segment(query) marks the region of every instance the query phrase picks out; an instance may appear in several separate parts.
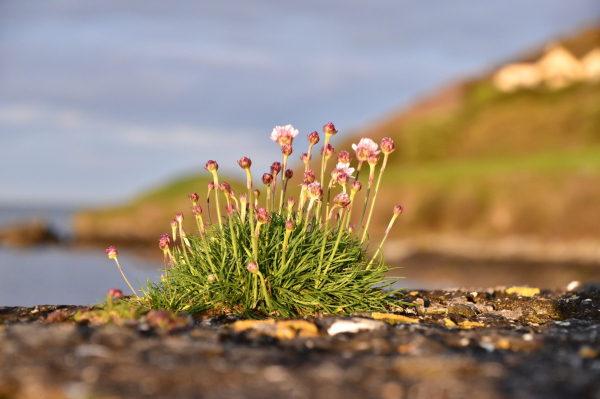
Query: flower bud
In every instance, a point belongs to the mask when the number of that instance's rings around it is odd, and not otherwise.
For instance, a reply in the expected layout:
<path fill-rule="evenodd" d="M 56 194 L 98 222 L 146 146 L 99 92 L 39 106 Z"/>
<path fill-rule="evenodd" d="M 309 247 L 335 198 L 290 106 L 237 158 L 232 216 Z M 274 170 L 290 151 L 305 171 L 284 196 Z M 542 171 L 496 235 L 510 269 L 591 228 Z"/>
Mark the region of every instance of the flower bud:
<path fill-rule="evenodd" d="M 321 198 L 323 194 L 323 189 L 320 183 L 318 182 L 314 182 L 310 184 L 309 183 L 307 191 L 311 199 L 313 199 L 317 200 Z"/>
<path fill-rule="evenodd" d="M 341 151 L 338 155 L 338 163 L 342 163 L 346 164 L 350 163 L 352 159 L 349 153 L 345 151 Z"/>
<path fill-rule="evenodd" d="M 286 230 L 291 231 L 293 231 L 295 227 L 295 224 L 293 220 L 288 220 L 286 223 L 285 228 L 286 226 Z"/>
<path fill-rule="evenodd" d="M 374 166 L 379 162 L 379 158 L 377 154 L 373 153 L 368 156 L 367 161 L 370 164 L 368 165 Z"/>
<path fill-rule="evenodd" d="M 229 190 L 229 194 L 232 198 L 236 199 L 233 197 L 235 197 L 235 193 L 233 189 L 231 189 Z"/>
<path fill-rule="evenodd" d="M 256 188 L 253 192 L 254 195 L 257 200 L 260 196 L 260 191 L 257 189 Z"/>
<path fill-rule="evenodd" d="M 178 221 L 175 219 L 173 219 L 170 223 L 171 227 L 174 229 L 176 229 L 178 226 Z"/>
<path fill-rule="evenodd" d="M 193 205 L 196 205 L 199 199 L 199 197 L 197 193 L 193 193 L 193 194 L 188 195 Z"/>
<path fill-rule="evenodd" d="M 259 269 L 258 264 L 255 262 L 250 262 L 252 263 L 248 264 L 247 269 L 249 272 L 254 274 L 258 273 Z"/>
<path fill-rule="evenodd" d="M 336 168 L 334 169 L 333 169 L 331 173 L 331 177 L 334 182 L 337 181 L 337 178 L 340 173 L 340 171 Z"/>
<path fill-rule="evenodd" d="M 293 176 L 293 170 L 289 169 L 287 169 L 285 173 L 285 176 L 286 180 L 292 178 Z"/>
<path fill-rule="evenodd" d="M 184 219 L 184 215 L 181 213 L 177 213 L 175 218 L 177 222 L 182 223 Z"/>
<path fill-rule="evenodd" d="M 396 205 L 394 208 L 394 215 L 399 216 L 403 211 L 403 207 L 399 205 Z"/>
<path fill-rule="evenodd" d="M 192 208 L 192 211 L 195 216 L 199 216 L 202 215 L 202 209 L 200 205 L 196 205 L 196 206 Z"/>
<path fill-rule="evenodd" d="M 383 138 L 380 145 L 381 147 L 381 151 L 385 154 L 389 154 L 396 150 L 393 140 L 389 138 Z"/>
<path fill-rule="evenodd" d="M 205 169 L 210 172 L 216 172 L 218 169 L 218 165 L 216 161 L 210 160 L 206 163 Z"/>
<path fill-rule="evenodd" d="M 210 274 L 207 276 L 207 280 L 210 282 L 214 282 L 216 280 L 216 276 L 214 274 Z"/>
<path fill-rule="evenodd" d="M 336 134 L 338 132 L 335 128 L 334 124 L 331 122 L 330 122 L 323 126 L 323 132 L 327 135 L 331 136 Z"/>
<path fill-rule="evenodd" d="M 271 167 L 270 169 L 272 175 L 277 176 L 277 174 L 281 171 L 282 167 L 280 162 L 274 162 Z"/>
<path fill-rule="evenodd" d="M 312 133 L 307 136 L 309 143 L 313 145 L 317 144 L 320 140 L 319 135 L 317 131 L 313 131 Z"/>
<path fill-rule="evenodd" d="M 168 249 L 170 242 L 170 238 L 168 234 L 163 234 L 159 240 L 159 248 L 164 251 Z"/>
<path fill-rule="evenodd" d="M 117 251 L 115 247 L 114 246 L 110 246 L 106 251 L 106 255 L 107 255 L 109 259 L 113 259 L 117 258 Z"/>
<path fill-rule="evenodd" d="M 308 187 L 311 183 L 310 181 L 306 180 L 304 180 L 300 186 L 302 187 L 302 190 L 304 190 L 308 189 Z"/>
<path fill-rule="evenodd" d="M 228 183 L 224 182 L 220 184 L 220 189 L 223 193 L 228 194 L 231 189 L 230 185 Z"/>
<path fill-rule="evenodd" d="M 262 181 L 266 186 L 270 186 L 273 180 L 273 176 L 271 174 L 265 173 L 262 177 Z"/>
<path fill-rule="evenodd" d="M 250 168 L 252 163 L 250 159 L 246 157 L 242 157 L 238 162 L 239 166 L 244 169 L 246 170 Z"/>
<path fill-rule="evenodd" d="M 341 193 L 335 196 L 332 202 L 337 206 L 343 208 L 345 208 L 350 202 L 349 196 L 345 193 Z"/>
<path fill-rule="evenodd" d="M 307 170 L 309 171 L 304 172 L 303 179 L 311 183 L 315 181 L 315 172 L 312 170 Z"/>
<path fill-rule="evenodd" d="M 348 232 L 351 233 L 354 231 L 355 227 L 355 225 L 353 224 L 349 224 L 348 228 Z"/>
<path fill-rule="evenodd" d="M 264 208 L 259 208 L 256 212 L 256 216 L 257 222 L 262 224 L 269 223 L 270 219 L 269 215 L 266 209 Z"/>
<path fill-rule="evenodd" d="M 360 191 L 362 187 L 362 184 L 358 181 L 356 181 L 351 184 L 350 189 L 351 191 L 356 192 Z"/>
<path fill-rule="evenodd" d="M 312 156 L 308 156 L 310 155 L 307 153 L 303 153 L 301 157 L 300 158 L 304 164 L 309 164 L 307 163 L 311 160 Z"/>
<path fill-rule="evenodd" d="M 112 288 L 108 290 L 108 295 L 107 293 L 108 298 L 115 299 L 121 298 L 123 294 L 121 290 L 113 288 Z"/>
<path fill-rule="evenodd" d="M 281 150 L 283 155 L 286 156 L 292 155 L 293 151 L 291 144 L 287 144 L 283 146 Z"/>
<path fill-rule="evenodd" d="M 209 192 L 215 189 L 215 185 L 214 181 L 212 181 L 208 183 L 208 190 Z"/>
<path fill-rule="evenodd" d="M 349 179 L 348 175 L 345 173 L 339 173 L 337 177 L 337 183 L 343 186 L 347 184 Z"/>
<path fill-rule="evenodd" d="M 246 204 L 248 201 L 248 197 L 246 193 L 241 193 L 239 196 L 240 203 L 242 204 Z"/>
<path fill-rule="evenodd" d="M 325 153 L 325 159 L 327 160 L 331 158 L 334 154 L 335 152 L 334 147 L 328 144 Z M 321 149 L 320 153 L 323 154 L 324 148 L 321 148 Z"/>
<path fill-rule="evenodd" d="M 290 208 L 290 209 L 294 206 L 295 202 L 295 198 L 292 196 L 291 195 L 288 199 L 287 204 L 288 202 L 288 208 Z"/>

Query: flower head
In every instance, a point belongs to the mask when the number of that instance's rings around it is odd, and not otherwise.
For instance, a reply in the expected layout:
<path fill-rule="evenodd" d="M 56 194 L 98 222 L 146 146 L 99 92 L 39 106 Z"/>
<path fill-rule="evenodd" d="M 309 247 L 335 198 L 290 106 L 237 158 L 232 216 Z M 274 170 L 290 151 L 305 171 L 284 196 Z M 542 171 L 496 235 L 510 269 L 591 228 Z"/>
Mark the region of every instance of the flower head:
<path fill-rule="evenodd" d="M 291 207 L 292 209 L 295 203 L 295 198 L 292 196 L 291 195 L 288 199 L 287 204 L 288 202 L 288 207 L 290 210 L 291 212 Z"/>
<path fill-rule="evenodd" d="M 272 141 L 276 142 L 282 147 L 288 144 L 292 144 L 293 140 L 299 133 L 297 129 L 294 129 L 292 125 L 288 125 L 284 126 L 276 126 L 273 130 L 270 137 Z"/>
<path fill-rule="evenodd" d="M 349 153 L 345 151 L 341 151 L 338 155 L 338 163 L 350 164 L 348 163 L 350 163 L 352 159 Z"/>
<path fill-rule="evenodd" d="M 321 198 L 323 194 L 323 189 L 320 183 L 316 181 L 314 182 L 309 184 L 307 189 L 309 197 L 314 200 L 317 200 Z"/>
<path fill-rule="evenodd" d="M 193 193 L 193 194 L 188 195 L 193 205 L 196 205 L 199 199 L 199 197 L 197 193 Z"/>
<path fill-rule="evenodd" d="M 368 156 L 367 161 L 370 166 L 374 166 L 379 162 L 379 158 L 377 154 L 376 153 L 372 153 Z"/>
<path fill-rule="evenodd" d="M 311 183 L 315 181 L 315 172 L 312 170 L 307 170 L 309 171 L 304 172 L 303 179 Z"/>
<path fill-rule="evenodd" d="M 173 219 L 170 223 L 171 227 L 174 229 L 176 229 L 178 226 L 178 221 L 175 219 Z"/>
<path fill-rule="evenodd" d="M 239 196 L 240 203 L 245 204 L 248 202 L 248 197 L 246 193 L 241 193 Z"/>
<path fill-rule="evenodd" d="M 293 220 L 288 220 L 286 223 L 285 228 L 286 226 L 286 230 L 291 231 L 293 231 L 295 227 L 295 224 Z"/>
<path fill-rule="evenodd" d="M 250 262 L 252 263 L 248 264 L 247 269 L 249 272 L 254 274 L 258 273 L 259 269 L 258 264 L 255 262 Z"/>
<path fill-rule="evenodd" d="M 312 133 L 307 136 L 307 138 L 310 144 L 313 145 L 317 144 L 320 140 L 318 132 L 314 131 Z"/>
<path fill-rule="evenodd" d="M 168 234 L 163 234 L 159 240 L 159 248 L 164 251 L 165 251 L 168 249 L 170 242 L 170 238 Z"/>
<path fill-rule="evenodd" d="M 325 153 L 325 159 L 327 160 L 331 158 L 334 155 L 335 151 L 334 147 L 328 144 Z M 324 148 L 325 147 L 322 147 L 320 153 L 323 154 Z"/>
<path fill-rule="evenodd" d="M 284 156 L 288 156 L 292 154 L 293 152 L 292 145 L 290 144 L 285 144 L 281 149 L 282 153 Z"/>
<path fill-rule="evenodd" d="M 192 208 L 192 211 L 195 216 L 199 216 L 202 215 L 202 209 L 200 205 L 197 205 Z"/>
<path fill-rule="evenodd" d="M 210 172 L 216 172 L 218 169 L 218 165 L 216 161 L 210 160 L 206 163 L 205 169 Z"/>
<path fill-rule="evenodd" d="M 403 207 L 399 205 L 396 205 L 394 208 L 394 215 L 399 216 L 403 211 Z"/>
<path fill-rule="evenodd" d="M 270 186 L 273 180 L 273 176 L 271 174 L 265 173 L 262 177 L 262 181 L 265 185 Z"/>
<path fill-rule="evenodd" d="M 117 251 L 115 247 L 114 246 L 110 246 L 106 251 L 106 255 L 107 255 L 109 259 L 113 259 L 117 258 Z"/>
<path fill-rule="evenodd" d="M 351 224 L 348 225 L 348 232 L 351 233 L 354 231 L 355 227 L 355 225 L 351 223 Z"/>
<path fill-rule="evenodd" d="M 270 218 L 269 214 L 265 208 L 259 208 L 256 212 L 256 216 L 257 222 L 262 224 L 269 223 L 270 219 Z"/>
<path fill-rule="evenodd" d="M 214 181 L 212 181 L 208 183 L 208 192 L 213 191 L 211 190 L 215 189 L 215 185 Z"/>
<path fill-rule="evenodd" d="M 246 170 L 250 168 L 252 164 L 252 161 L 247 157 L 242 157 L 238 162 L 238 163 L 240 166 L 242 168 Z"/>
<path fill-rule="evenodd" d="M 256 188 L 253 192 L 253 193 L 257 200 L 260 196 L 260 191 L 257 189 Z"/>
<path fill-rule="evenodd" d="M 293 170 L 289 169 L 288 168 L 285 172 L 285 174 L 286 180 L 292 178 L 293 176 Z"/>
<path fill-rule="evenodd" d="M 184 217 L 183 213 L 177 213 L 175 218 L 177 222 L 182 223 L 184 219 Z"/>
<path fill-rule="evenodd" d="M 384 154 L 389 154 L 396 150 L 396 148 L 392 139 L 387 137 L 382 139 L 381 144 L 381 149 Z"/>
<path fill-rule="evenodd" d="M 207 276 L 207 280 L 210 282 L 214 282 L 216 280 L 216 276 L 214 274 L 210 274 Z"/>
<path fill-rule="evenodd" d="M 335 196 L 332 202 L 337 206 L 343 208 L 350 204 L 350 199 L 347 193 L 341 193 Z"/>
<path fill-rule="evenodd" d="M 323 126 L 323 132 L 327 135 L 331 136 L 336 134 L 338 132 L 335 128 L 334 124 L 331 122 L 330 122 Z"/>
<path fill-rule="evenodd" d="M 223 193 L 228 194 L 231 189 L 230 185 L 226 182 L 224 182 L 220 184 L 220 189 Z"/>
<path fill-rule="evenodd" d="M 123 294 L 121 290 L 113 288 L 112 288 L 108 290 L 108 292 L 107 297 L 113 299 L 113 300 L 122 297 Z"/>
<path fill-rule="evenodd" d="M 271 165 L 270 169 L 271 173 L 273 176 L 277 176 L 280 171 L 281 171 L 282 167 L 280 162 L 275 162 Z"/>
<path fill-rule="evenodd" d="M 355 177 L 351 174 L 354 173 L 355 169 L 350 167 L 350 163 L 345 163 L 339 162 L 336 166 L 335 170 L 337 170 L 339 175 L 341 173 L 347 174 L 350 178 Z"/>
<path fill-rule="evenodd" d="M 350 189 L 351 191 L 356 192 L 360 191 L 362 187 L 362 184 L 358 181 L 356 181 L 351 184 Z"/>
<path fill-rule="evenodd" d="M 337 177 L 337 183 L 343 186 L 344 186 L 348 183 L 349 177 L 346 173 L 339 173 Z"/>
<path fill-rule="evenodd" d="M 378 145 L 372 140 L 368 138 L 362 138 L 357 145 L 352 143 L 352 148 L 355 150 L 358 161 L 366 161 L 369 155 L 373 153 L 377 154 L 380 152 L 377 151 Z"/>

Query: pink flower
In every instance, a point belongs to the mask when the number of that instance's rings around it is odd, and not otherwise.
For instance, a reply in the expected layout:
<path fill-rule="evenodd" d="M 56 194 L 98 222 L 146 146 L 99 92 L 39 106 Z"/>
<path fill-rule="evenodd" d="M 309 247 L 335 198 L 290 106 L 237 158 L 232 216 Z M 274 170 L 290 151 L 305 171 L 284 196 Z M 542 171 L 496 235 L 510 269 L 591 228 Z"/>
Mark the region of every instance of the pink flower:
<path fill-rule="evenodd" d="M 230 185 L 226 182 L 222 182 L 220 186 L 220 189 L 223 193 L 228 194 L 231 189 Z"/>
<path fill-rule="evenodd" d="M 200 216 L 202 213 L 202 209 L 200 205 L 197 205 L 192 208 L 193 215 L 194 214 L 196 216 Z"/>
<path fill-rule="evenodd" d="M 117 258 L 117 251 L 115 247 L 114 246 L 110 246 L 106 251 L 106 255 L 107 255 L 109 259 L 113 259 Z"/>
<path fill-rule="evenodd" d="M 218 165 L 216 161 L 210 160 L 206 163 L 205 169 L 210 172 L 216 172 L 218 169 Z"/>
<path fill-rule="evenodd" d="M 286 180 L 292 178 L 293 176 L 293 170 L 289 169 L 287 169 L 285 173 Z"/>
<path fill-rule="evenodd" d="M 358 161 L 366 161 L 369 155 L 373 153 L 377 154 L 381 151 L 377 151 L 378 145 L 372 140 L 368 138 L 362 138 L 357 145 L 352 143 L 352 148 L 355 150 Z"/>
<path fill-rule="evenodd" d="M 403 211 L 403 207 L 399 205 L 397 205 L 394 207 L 394 211 L 393 211 L 396 216 L 400 215 Z"/>
<path fill-rule="evenodd" d="M 320 199 L 323 195 L 323 189 L 320 183 L 315 181 L 315 182 L 309 184 L 307 189 L 309 197 L 312 199 L 316 200 Z"/>
<path fill-rule="evenodd" d="M 260 191 L 257 189 L 256 188 L 253 192 L 253 193 L 257 200 L 260 196 Z"/>
<path fill-rule="evenodd" d="M 307 136 L 309 143 L 313 145 L 318 143 L 320 140 L 318 132 L 315 131 L 313 132 Z"/>
<path fill-rule="evenodd" d="M 381 144 L 381 148 L 384 153 L 385 154 L 389 154 L 393 152 L 396 148 L 392 139 L 386 137 L 382 139 Z"/>
<path fill-rule="evenodd" d="M 368 156 L 367 160 L 369 164 L 369 165 L 374 166 L 379 162 L 379 158 L 376 153 L 372 153 Z"/>
<path fill-rule="evenodd" d="M 311 160 L 312 156 L 308 156 L 310 155 L 307 153 L 303 153 L 301 157 L 300 158 L 304 164 L 306 164 Z"/>
<path fill-rule="evenodd" d="M 109 288 L 108 294 L 107 296 L 112 299 L 118 299 L 118 298 L 122 297 L 123 294 L 121 290 L 113 288 L 111 288 L 110 290 Z"/>
<path fill-rule="evenodd" d="M 238 163 L 240 166 L 242 168 L 246 170 L 250 168 L 252 163 L 250 159 L 246 157 L 242 157 L 238 162 Z"/>
<path fill-rule="evenodd" d="M 310 170 L 309 170 L 305 172 L 302 178 L 310 183 L 311 183 L 315 181 L 315 175 L 314 171 Z"/>
<path fill-rule="evenodd" d="M 262 177 L 262 181 L 265 185 L 270 186 L 273 181 L 273 177 L 271 174 L 265 173 Z"/>
<path fill-rule="evenodd" d="M 262 224 L 269 223 L 270 221 L 270 219 L 269 214 L 265 208 L 259 208 L 256 213 L 256 218 L 258 223 Z"/>
<path fill-rule="evenodd" d="M 347 175 L 351 178 L 355 177 L 351 174 L 354 173 L 355 169 L 350 167 L 350 163 L 344 163 L 340 162 L 336 165 L 336 169 L 338 173 L 339 174 L 343 173 Z"/>
<path fill-rule="evenodd" d="M 297 129 L 294 129 L 292 125 L 288 125 L 284 126 L 276 126 L 273 130 L 270 137 L 272 141 L 276 142 L 282 147 L 287 144 L 292 144 L 293 140 L 299 133 Z"/>
<path fill-rule="evenodd" d="M 345 151 L 341 151 L 338 155 L 338 163 L 350 163 L 352 159 L 349 153 Z"/>
<path fill-rule="evenodd" d="M 213 274 L 209 274 L 207 277 L 207 279 L 209 282 L 213 282 L 217 279 L 216 278 Z"/>
<path fill-rule="evenodd" d="M 334 135 L 338 132 L 335 128 L 334 124 L 331 122 L 330 122 L 323 126 L 323 131 L 326 135 L 330 136 Z"/>
<path fill-rule="evenodd" d="M 295 226 L 295 224 L 293 220 L 288 220 L 285 225 L 286 229 L 287 230 L 291 231 L 294 230 Z"/>
<path fill-rule="evenodd" d="M 335 151 L 334 147 L 329 144 L 328 143 L 325 154 L 325 159 L 327 160 L 331 158 L 334 155 Z M 322 147 L 320 152 L 322 155 L 325 148 L 326 147 Z"/>
<path fill-rule="evenodd" d="M 288 156 L 292 154 L 293 153 L 293 149 L 291 144 L 285 144 L 282 148 L 282 154 L 286 156 Z"/>
<path fill-rule="evenodd" d="M 351 203 L 350 202 L 349 196 L 345 193 L 339 193 L 333 200 L 333 202 L 336 206 L 344 208 Z"/>
<path fill-rule="evenodd" d="M 198 202 L 199 198 L 198 194 L 196 193 L 195 193 L 188 195 L 194 206 Z"/>
<path fill-rule="evenodd" d="M 252 263 L 248 264 L 247 269 L 250 273 L 254 273 L 252 274 L 258 273 L 259 269 L 258 264 L 255 262 L 250 262 Z"/>
<path fill-rule="evenodd" d="M 215 185 L 214 181 L 212 181 L 208 183 L 208 190 L 209 192 L 214 189 L 215 189 Z"/>
<path fill-rule="evenodd" d="M 276 176 L 278 175 L 282 168 L 282 166 L 280 162 L 275 162 L 270 166 L 271 175 Z"/>
<path fill-rule="evenodd" d="M 344 186 L 348 183 L 349 177 L 346 173 L 339 173 L 337 177 L 337 183 L 343 186 Z"/>
<path fill-rule="evenodd" d="M 182 223 L 184 219 L 184 217 L 183 213 L 177 213 L 175 218 L 177 222 Z"/>
<path fill-rule="evenodd" d="M 351 184 L 351 191 L 357 192 L 361 190 L 362 186 L 362 184 L 360 182 L 356 181 Z"/>
<path fill-rule="evenodd" d="M 159 242 L 159 248 L 163 250 L 163 251 L 167 250 L 170 242 L 170 238 L 168 234 L 163 234 L 160 239 Z"/>

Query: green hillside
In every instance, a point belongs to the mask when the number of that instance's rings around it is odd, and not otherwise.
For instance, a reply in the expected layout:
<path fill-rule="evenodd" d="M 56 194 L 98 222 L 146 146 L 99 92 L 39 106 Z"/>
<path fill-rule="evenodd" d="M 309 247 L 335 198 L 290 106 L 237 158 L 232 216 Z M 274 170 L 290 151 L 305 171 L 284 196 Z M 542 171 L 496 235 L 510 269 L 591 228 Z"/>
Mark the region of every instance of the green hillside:
<path fill-rule="evenodd" d="M 393 137 L 397 147 L 384 177 L 379 209 L 374 215 L 375 235 L 383 232 L 395 203 L 403 204 L 406 210 L 402 217 L 403 223 L 393 232 L 397 237 L 420 234 L 443 233 L 482 237 L 496 237 L 516 234 L 559 239 L 600 237 L 600 149 L 600 83 L 579 83 L 555 92 L 543 87 L 507 93 L 497 91 L 487 76 L 452 86 L 404 111 L 376 123 L 350 137 L 341 132 L 331 141 L 337 151 L 347 150 L 362 137 L 370 137 L 377 141 L 384 137 Z M 76 230 L 79 238 L 117 237 L 121 239 L 153 239 L 169 229 L 168 223 L 175 212 L 189 209 L 188 193 L 196 191 L 204 198 L 209 174 L 204 172 L 200 177 L 186 178 L 146 194 L 121 207 L 83 212 L 76 219 Z M 580 56 L 600 44 L 600 28 L 565 39 L 564 43 Z M 300 170 L 290 185 L 289 193 L 296 196 Z M 300 138 L 294 143 L 297 153 L 305 152 L 306 142 Z M 365 182 L 368 172 L 362 172 L 361 181 Z M 233 189 L 239 193 L 239 184 Z"/>

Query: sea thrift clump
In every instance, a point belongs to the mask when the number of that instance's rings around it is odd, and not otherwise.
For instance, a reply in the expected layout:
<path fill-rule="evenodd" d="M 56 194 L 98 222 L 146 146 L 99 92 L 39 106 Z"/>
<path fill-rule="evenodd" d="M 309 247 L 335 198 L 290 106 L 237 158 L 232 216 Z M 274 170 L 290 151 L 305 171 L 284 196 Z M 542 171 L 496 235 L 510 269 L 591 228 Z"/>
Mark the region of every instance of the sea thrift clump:
<path fill-rule="evenodd" d="M 191 211 L 198 228 L 188 232 L 183 228 L 184 214 L 179 212 L 171 223 L 172 234 L 163 234 L 157 242 L 163 252 L 165 269 L 159 282 L 149 282 L 138 291 L 132 289 L 137 298 L 120 299 L 150 308 L 195 313 L 210 309 L 225 314 L 242 314 L 249 318 L 264 317 L 287 317 L 318 314 L 347 314 L 364 311 L 385 311 L 403 304 L 389 287 L 398 279 L 385 277 L 390 268 L 384 262 L 381 248 L 403 207 L 397 206 L 390 212 L 391 220 L 381 242 L 374 252 L 367 247 L 367 233 L 381 179 L 388 157 L 396 148 L 390 138 L 382 139 L 380 152 L 377 144 L 365 137 L 353 146 L 358 163 L 353 165 L 350 153 L 341 150 L 334 168 L 327 168 L 327 161 L 335 155 L 335 149 L 329 142 L 338 132 L 332 122 L 323 126 L 324 139 L 319 166 L 311 158 L 312 147 L 321 141 L 316 130 L 307 136 L 308 148 L 301 158 L 304 164 L 298 202 L 293 196 L 286 197 L 286 189 L 294 174 L 286 165 L 299 131 L 290 125 L 274 127 L 270 138 L 280 146 L 282 159 L 274 162 L 266 173 L 256 175 L 267 186 L 265 198 L 260 198 L 260 190 L 253 189 L 252 160 L 244 156 L 237 161 L 246 176 L 246 189 L 237 196 L 227 182 L 219 182 L 217 161 L 207 161 L 205 168 L 211 175 L 206 200 L 208 223 L 204 220 L 199 194 L 188 195 L 192 203 Z M 358 180 L 362 162 L 369 163 L 370 175 L 362 183 Z M 356 198 L 364 183 L 368 185 L 365 200 L 357 207 Z M 116 248 L 110 247 L 105 253 L 119 265 Z M 211 202 L 218 219 L 211 220 Z M 378 181 L 374 181 L 375 171 L 380 165 Z"/>

